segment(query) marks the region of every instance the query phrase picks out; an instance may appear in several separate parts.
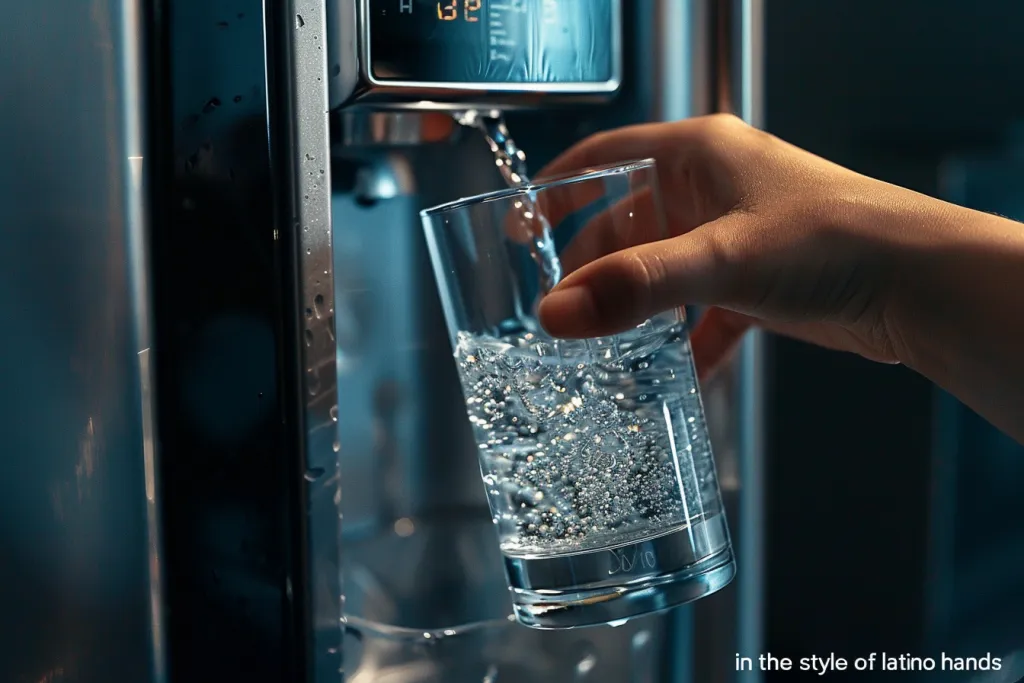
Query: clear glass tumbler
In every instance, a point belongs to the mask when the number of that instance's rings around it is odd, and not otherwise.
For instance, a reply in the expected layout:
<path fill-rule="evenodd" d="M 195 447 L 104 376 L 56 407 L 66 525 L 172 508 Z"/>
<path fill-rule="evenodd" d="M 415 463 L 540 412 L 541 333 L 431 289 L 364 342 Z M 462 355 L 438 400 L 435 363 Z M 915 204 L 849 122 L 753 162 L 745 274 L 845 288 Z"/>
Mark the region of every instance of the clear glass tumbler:
<path fill-rule="evenodd" d="M 541 328 L 535 312 L 544 291 L 561 277 L 609 252 L 668 237 L 654 162 L 646 160 L 572 174 L 446 204 L 421 213 L 471 425 L 478 443 L 481 469 L 506 568 L 515 614 L 522 624 L 536 628 L 557 629 L 614 623 L 694 601 L 726 586 L 735 574 L 735 564 L 682 309 L 662 313 L 619 335 L 579 340 L 554 339 Z"/>

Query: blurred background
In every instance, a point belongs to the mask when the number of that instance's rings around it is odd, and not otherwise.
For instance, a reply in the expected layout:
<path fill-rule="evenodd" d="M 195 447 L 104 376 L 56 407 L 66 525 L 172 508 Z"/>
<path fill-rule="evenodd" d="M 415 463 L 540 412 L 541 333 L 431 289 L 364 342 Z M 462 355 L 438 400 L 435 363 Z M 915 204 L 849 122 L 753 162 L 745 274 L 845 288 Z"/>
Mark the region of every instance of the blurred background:
<path fill-rule="evenodd" d="M 905 368 L 882 366 L 789 341 L 771 340 L 769 425 L 772 460 L 768 468 L 768 648 L 798 654 L 944 651 L 972 655 L 1024 648 L 1024 517 L 1020 505 L 1024 482 L 1024 450 L 964 407 Z M 1024 156 L 1014 129 L 1024 117 L 1023 42 L 1024 4 L 1013 0 L 971 3 L 954 0 L 774 0 L 766 9 L 766 127 L 774 134 L 856 171 L 978 209 L 1024 220 Z"/>

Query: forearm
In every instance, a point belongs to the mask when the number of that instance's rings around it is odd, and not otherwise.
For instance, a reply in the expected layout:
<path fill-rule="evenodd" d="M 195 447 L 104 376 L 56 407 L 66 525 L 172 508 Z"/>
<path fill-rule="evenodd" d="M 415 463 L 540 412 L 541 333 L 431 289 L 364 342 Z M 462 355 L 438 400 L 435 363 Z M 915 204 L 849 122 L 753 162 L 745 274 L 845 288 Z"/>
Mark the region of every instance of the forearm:
<path fill-rule="evenodd" d="M 905 237 L 900 249 L 899 266 L 892 283 L 892 299 L 887 311 L 887 323 L 902 363 L 934 381 L 1018 441 L 1024 443 L 1024 224 L 915 196 L 913 209 L 897 206 L 891 215 L 902 215 L 892 227 Z"/>

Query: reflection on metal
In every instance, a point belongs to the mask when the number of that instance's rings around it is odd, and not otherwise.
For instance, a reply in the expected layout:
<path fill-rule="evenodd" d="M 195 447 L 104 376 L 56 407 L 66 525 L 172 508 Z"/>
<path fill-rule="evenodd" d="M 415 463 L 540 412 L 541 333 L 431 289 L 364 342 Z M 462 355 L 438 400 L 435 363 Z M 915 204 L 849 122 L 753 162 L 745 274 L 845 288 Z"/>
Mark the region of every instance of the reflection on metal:
<path fill-rule="evenodd" d="M 406 157 L 396 154 L 390 154 L 383 157 L 378 157 L 359 166 L 356 177 L 355 195 L 360 202 L 367 203 L 408 195 L 415 194 L 415 178 L 410 164 Z"/>
<path fill-rule="evenodd" d="M 416 214 L 419 202 L 430 199 L 430 175 L 422 165 L 417 179 L 421 184 L 417 195 L 402 195 L 369 207 L 356 196 L 338 195 L 334 203 L 336 286 L 339 309 L 347 312 L 346 344 L 340 346 L 338 426 L 342 445 L 342 474 L 346 483 L 343 503 L 345 539 L 360 537 L 379 528 L 391 528 L 396 519 L 404 517 L 422 518 L 446 510 L 462 510 L 466 516 L 488 518 L 471 432 L 466 422 L 450 348 L 427 261 L 425 245 Z M 450 183 L 458 188 L 462 173 L 472 173 L 473 165 L 445 165 Z M 465 158 L 460 149 L 443 147 L 435 151 L 452 162 Z M 339 318 L 339 343 L 343 335 Z"/>
<path fill-rule="evenodd" d="M 305 566 L 294 565 L 293 597 L 300 604 L 309 604 L 313 630 L 299 630 L 295 636 L 311 640 L 305 647 L 312 653 L 306 680 L 333 680 L 340 666 L 342 590 L 339 572 L 331 570 L 340 556 L 340 507 L 337 498 L 341 485 L 336 417 L 338 410 L 331 205 L 331 183 L 326 31 L 327 19 L 325 0 L 288 0 L 268 15 L 275 96 L 271 103 L 271 152 L 277 183 L 278 222 L 293 221 L 292 243 L 284 245 L 286 257 L 293 260 L 292 271 L 300 308 L 292 322 L 301 341 L 295 351 L 304 371 L 298 396 L 288 396 L 303 408 L 297 417 L 305 436 L 304 467 L 290 475 L 300 478 L 308 485 L 304 501 L 306 518 L 294 531 L 303 530 L 306 536 Z"/>
<path fill-rule="evenodd" d="M 656 52 L 653 68 L 657 85 L 650 92 L 655 120 L 675 121 L 713 111 L 710 95 L 713 62 L 711 53 L 712 37 L 709 33 L 710 15 L 709 0 L 653 0 L 653 9 L 648 20 L 653 22 Z"/>
<path fill-rule="evenodd" d="M 343 112 L 341 116 L 342 154 L 367 147 L 411 146 L 426 141 L 425 126 L 429 125 L 429 121 L 424 114 L 413 112 L 387 112 L 358 110 Z M 449 126 L 449 133 L 454 129 Z"/>
<path fill-rule="evenodd" d="M 749 333 L 741 348 L 739 361 L 738 438 L 741 490 L 739 517 L 736 524 L 743 534 L 736 552 L 744 558 L 745 566 L 737 575 L 738 598 L 736 652 L 753 653 L 765 652 L 764 631 L 765 610 L 764 577 L 766 572 L 764 540 L 765 506 L 764 502 L 765 482 L 764 468 L 767 456 L 765 413 L 765 342 L 763 333 L 756 330 Z M 734 84 L 739 96 L 734 101 L 737 114 L 751 125 L 761 128 L 764 124 L 764 0 L 733 0 L 736 16 L 732 34 L 736 42 L 734 49 L 740 56 Z M 755 681 L 761 678 L 758 672 L 744 672 L 743 681 Z"/>
<path fill-rule="evenodd" d="M 0 254 L 0 432 L 4 436 L 0 466 L 0 602 L 7 640 L 0 654 L 0 681 L 108 682 L 113 672 L 125 680 L 156 683 L 166 680 L 161 603 L 161 558 L 148 356 L 152 321 L 148 287 L 149 167 L 142 163 L 150 151 L 145 126 L 150 110 L 150 88 L 146 81 L 148 4 L 131 0 L 95 0 L 86 4 L 44 0 L 6 6 L 0 36 L 5 57 L 0 61 L 0 142 L 7 162 L 0 169 L 4 245 Z"/>
<path fill-rule="evenodd" d="M 281 31 L 294 29 L 274 15 L 265 16 L 262 0 L 181 0 L 167 5 L 152 33 L 160 42 L 151 53 L 159 106 L 152 117 L 154 153 L 148 162 L 156 178 L 152 213 L 157 423 L 164 525 L 169 663 L 176 680 L 245 680 L 251 683 L 307 682 L 313 680 L 304 281 L 316 275 L 298 270 L 302 187 L 293 170 L 328 174 L 326 153 L 313 160 L 291 155 L 290 144 L 326 118 L 326 105 L 294 107 L 296 76 L 280 69 L 290 64 Z M 330 231 L 314 217 L 307 223 L 323 243 Z M 340 614 L 337 583 L 323 588 L 333 596 L 334 614 Z M 319 398 L 323 401 L 334 385 L 329 367 Z M 323 302 L 312 301 L 323 315 L 330 308 L 329 284 Z M 322 462 L 334 456 L 328 436 Z M 268 12 L 290 9 L 279 3 L 267 3 Z M 328 680 L 337 680 L 337 656 Z M 301 151 L 317 157 L 313 144 Z M 320 408 L 328 423 L 330 404 Z"/>
<path fill-rule="evenodd" d="M 165 642 L 162 565 L 160 514 L 157 498 L 157 438 L 155 420 L 155 396 L 153 384 L 155 375 L 151 360 L 151 348 L 146 348 L 138 353 L 140 385 L 140 402 L 142 425 L 143 459 L 145 482 L 146 508 L 146 518 L 149 537 L 149 597 L 153 628 L 153 638 L 154 668 L 157 673 L 154 683 L 160 683 L 166 679 L 167 657 Z M 150 336 L 148 328 L 145 337 Z"/>
<path fill-rule="evenodd" d="M 732 661 L 736 653 L 751 657 L 763 651 L 764 601 L 763 595 L 764 553 L 763 543 L 765 434 L 763 380 L 765 371 L 763 334 L 755 330 L 746 336 L 730 365 L 705 388 L 705 396 L 713 442 L 737 558 L 737 577 L 727 590 L 695 606 L 697 643 L 694 665 L 696 680 L 719 682 L 761 680 L 760 672 L 736 672 Z M 694 53 L 709 55 L 712 61 L 706 89 L 697 90 L 711 102 L 712 111 L 733 113 L 755 126 L 763 125 L 763 0 L 693 0 L 694 20 L 708 20 L 702 35 L 712 37 L 708 50 Z"/>

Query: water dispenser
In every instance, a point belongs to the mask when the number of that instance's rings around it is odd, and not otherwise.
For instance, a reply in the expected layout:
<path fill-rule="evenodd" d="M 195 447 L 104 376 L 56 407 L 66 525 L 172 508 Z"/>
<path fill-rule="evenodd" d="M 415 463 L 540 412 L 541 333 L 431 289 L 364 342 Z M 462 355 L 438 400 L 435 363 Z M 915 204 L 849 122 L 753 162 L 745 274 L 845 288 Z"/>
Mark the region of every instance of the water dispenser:
<path fill-rule="evenodd" d="M 8 517 L 40 521 L 24 530 L 40 561 L 10 568 L 29 599 L 10 602 L 26 642 L 1 667 L 9 680 L 105 681 L 118 672 L 155 683 L 197 680 L 495 683 L 736 681 L 735 652 L 761 652 L 759 342 L 753 335 L 730 368 L 703 391 L 739 573 L 730 587 L 689 607 L 619 625 L 555 632 L 530 630 L 508 620 L 510 607 L 456 371 L 417 212 L 424 207 L 498 188 L 504 182 L 483 134 L 455 121 L 461 112 L 500 112 L 534 169 L 575 141 L 610 127 L 728 110 L 759 123 L 760 0 L 281 0 L 97 0 L 79 12 L 56 0 L 25 4 L 11 25 L 35 27 L 9 44 L 43 78 L 0 67 L 14 99 L 41 105 L 3 114 L 11 144 L 32 141 L 19 169 L 26 182 L 6 196 L 16 224 L 42 226 L 17 235 L 17 254 L 55 257 L 58 269 L 5 268 L 18 288 L 50 301 L 75 301 L 73 314 L 9 340 L 24 372 L 47 378 L 48 391 L 19 390 L 2 425 L 34 464 L 9 476 Z"/>
<path fill-rule="evenodd" d="M 647 618 L 618 627 L 568 633 L 533 633 L 509 621 L 506 589 L 451 354 L 416 215 L 420 208 L 498 187 L 503 182 L 481 132 L 450 123 L 467 111 L 509 114 L 509 127 L 529 159 L 557 152 L 567 141 L 611 124 L 659 118 L 649 102 L 667 56 L 649 54 L 659 39 L 666 50 L 714 12 L 683 14 L 658 3 L 625 3 L 618 0 L 427 1 L 363 0 L 351 7 L 344 2 L 327 6 L 328 64 L 334 131 L 332 154 L 339 179 L 332 197 L 336 321 L 346 320 L 346 340 L 338 339 L 338 420 L 343 519 L 342 550 L 347 632 L 344 659 L 355 680 L 533 680 L 644 681 L 673 680 L 682 665 L 671 654 L 697 627 L 678 615 Z M 656 21 L 680 19 L 675 36 L 656 33 Z M 686 115 L 684 102 L 664 103 Z"/>

